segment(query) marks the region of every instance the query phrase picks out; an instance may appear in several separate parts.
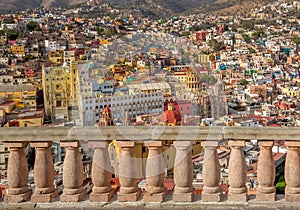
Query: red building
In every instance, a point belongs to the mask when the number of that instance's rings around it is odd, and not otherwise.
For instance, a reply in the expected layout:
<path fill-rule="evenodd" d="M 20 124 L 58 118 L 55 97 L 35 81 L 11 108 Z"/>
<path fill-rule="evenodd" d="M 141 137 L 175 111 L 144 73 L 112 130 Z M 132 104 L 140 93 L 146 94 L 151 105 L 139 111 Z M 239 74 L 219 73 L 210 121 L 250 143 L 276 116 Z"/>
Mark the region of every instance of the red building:
<path fill-rule="evenodd" d="M 174 105 L 175 110 L 177 110 L 180 114 L 182 116 L 187 115 L 191 115 L 192 113 L 192 102 L 189 100 L 181 100 L 173 101 L 171 98 L 170 103 L 171 101 Z M 167 111 L 168 109 L 169 100 L 166 100 L 164 104 L 164 110 Z"/>
<path fill-rule="evenodd" d="M 34 72 L 33 68 L 25 68 L 24 72 L 25 76 L 30 77 L 34 77 L 35 76 L 35 72 Z"/>
<path fill-rule="evenodd" d="M 199 41 L 206 41 L 206 39 L 207 35 L 211 32 L 205 31 L 200 31 L 202 32 L 197 32 L 196 35 L 196 40 Z"/>

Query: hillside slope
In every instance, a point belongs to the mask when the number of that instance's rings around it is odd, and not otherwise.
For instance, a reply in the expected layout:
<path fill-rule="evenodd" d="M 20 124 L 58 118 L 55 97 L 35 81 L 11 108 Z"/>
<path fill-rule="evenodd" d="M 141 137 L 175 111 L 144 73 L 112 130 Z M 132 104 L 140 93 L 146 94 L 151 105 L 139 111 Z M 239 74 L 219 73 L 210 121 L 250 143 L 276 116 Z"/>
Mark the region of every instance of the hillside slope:
<path fill-rule="evenodd" d="M 174 15 L 178 15 L 182 13 L 188 14 L 203 13 L 207 13 L 236 14 L 243 13 L 261 5 L 275 1 L 276 0 L 251 0 L 253 1 L 245 0 L 102 0 L 99 2 L 104 2 L 112 4 L 119 5 L 118 8 L 122 9 L 126 8 L 131 9 L 138 9 L 142 10 L 145 15 L 148 15 L 160 17 Z M 1 8 L 0 13 L 7 13 L 11 11 L 22 10 L 27 8 L 31 8 L 40 6 L 49 7 L 65 7 L 70 6 L 89 1 L 90 0 L 0 0 L 0 6 Z"/>

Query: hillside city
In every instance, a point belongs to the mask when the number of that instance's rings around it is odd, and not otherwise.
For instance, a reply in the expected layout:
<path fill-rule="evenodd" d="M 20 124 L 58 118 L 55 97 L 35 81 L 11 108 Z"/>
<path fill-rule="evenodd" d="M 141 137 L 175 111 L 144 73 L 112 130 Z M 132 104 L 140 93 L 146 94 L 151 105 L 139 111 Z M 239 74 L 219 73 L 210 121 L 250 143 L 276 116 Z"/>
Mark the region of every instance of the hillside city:
<path fill-rule="evenodd" d="M 300 1 L 289 2 L 277 1 L 236 16 L 207 14 L 181 15 L 165 18 L 145 17 L 139 9 L 120 9 L 106 3 L 91 0 L 87 3 L 71 8 L 36 8 L 0 16 L 0 127 L 57 127 L 80 126 L 228 126 L 245 127 L 249 126 L 300 127 Z M 256 170 L 259 151 L 256 139 L 247 142 L 244 151 L 246 157 L 249 193 L 257 187 Z M 282 182 L 286 149 L 283 141 L 276 141 L 273 149 L 276 168 L 276 181 Z M 192 152 L 195 176 L 195 189 L 201 189 L 201 167 L 203 160 L 203 152 L 199 142 L 195 142 Z M 228 187 L 228 162 L 230 150 L 226 143 L 218 148 L 222 173 L 222 183 L 225 192 Z M 57 188 L 61 183 L 62 162 L 64 158 L 64 149 L 53 141 L 52 150 L 57 175 Z M 5 195 L 7 183 L 5 182 L 9 151 L 1 143 L 0 150 L 1 187 Z M 166 177 L 172 177 L 175 154 L 170 142 L 166 141 L 164 148 Z M 83 144 L 81 151 L 86 179 L 90 179 L 91 161 L 93 151 Z M 113 141 L 109 148 L 114 174 L 118 177 L 118 154 L 117 144 Z M 31 176 L 33 181 L 34 150 L 28 146 L 26 152 Z M 142 148 L 137 148 L 142 158 L 146 152 Z M 141 166 L 141 173 L 143 177 L 145 167 Z M 278 192 L 284 191 L 279 185 Z M 146 184 L 141 181 L 141 186 Z"/>

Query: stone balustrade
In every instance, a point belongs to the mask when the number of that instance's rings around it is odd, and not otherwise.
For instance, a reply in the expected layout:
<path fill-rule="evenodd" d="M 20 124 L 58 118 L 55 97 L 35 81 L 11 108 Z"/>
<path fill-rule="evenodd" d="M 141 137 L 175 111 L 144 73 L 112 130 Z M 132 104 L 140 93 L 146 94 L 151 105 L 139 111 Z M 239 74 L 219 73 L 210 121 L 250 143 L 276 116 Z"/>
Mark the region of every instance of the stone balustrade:
<path fill-rule="evenodd" d="M 284 140 L 287 147 L 287 154 L 285 166 L 285 177 L 287 185 L 285 193 L 286 202 L 300 202 L 300 140 L 300 130 L 296 128 L 275 128 L 211 127 L 182 126 L 182 127 L 77 127 L 69 128 L 65 127 L 47 128 L 0 128 L 1 141 L 9 150 L 8 168 L 7 173 L 8 191 L 4 199 L 4 203 L 18 203 L 31 200 L 32 203 L 49 202 L 57 200 L 64 202 L 79 202 L 87 198 L 92 202 L 109 202 L 115 195 L 119 202 L 135 202 L 142 198 L 146 202 L 165 202 L 166 190 L 164 186 L 164 165 L 162 148 L 164 140 L 172 140 L 176 151 L 174 167 L 174 181 L 175 187 L 171 197 L 174 202 L 191 202 L 195 199 L 193 185 L 193 178 L 192 148 L 194 140 L 201 141 L 201 146 L 205 149 L 202 174 L 203 178 L 203 191 L 201 197 L 202 202 L 218 202 L 223 200 L 220 185 L 220 166 L 217 151 L 217 147 L 220 143 L 225 144 L 231 149 L 228 172 L 229 185 L 228 202 L 247 202 L 249 197 L 246 184 L 247 178 L 246 164 L 243 149 L 247 140 L 255 139 L 259 141 L 260 153 L 257 168 L 257 177 L 259 185 L 257 189 L 256 201 L 275 201 L 275 190 L 274 186 L 275 174 L 275 168 L 272 149 L 275 140 Z M 63 192 L 60 196 L 53 183 L 55 177 L 53 161 L 51 153 L 51 145 L 53 141 L 58 142 L 66 150 L 63 166 Z M 88 145 L 94 152 L 91 174 L 93 186 L 91 194 L 87 194 L 83 184 L 83 163 L 79 151 L 82 141 L 88 141 Z M 119 172 L 120 190 L 116 193 L 111 186 L 112 168 L 108 151 L 108 142 L 115 139 L 120 150 Z M 139 188 L 138 183 L 141 178 L 137 168 L 138 162 L 135 152 L 135 144 L 141 144 L 148 149 L 148 154 L 146 166 L 146 180 L 148 185 L 143 197 Z M 34 178 L 35 188 L 34 193 L 28 186 L 28 167 L 24 150 L 27 143 L 36 149 L 34 169 Z"/>

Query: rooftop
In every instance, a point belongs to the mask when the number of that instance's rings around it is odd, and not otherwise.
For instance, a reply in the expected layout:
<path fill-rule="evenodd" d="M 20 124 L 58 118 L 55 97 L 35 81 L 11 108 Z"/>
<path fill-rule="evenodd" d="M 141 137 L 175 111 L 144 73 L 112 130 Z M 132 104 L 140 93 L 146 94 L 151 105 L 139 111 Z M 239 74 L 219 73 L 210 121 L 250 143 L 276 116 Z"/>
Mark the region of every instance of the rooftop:
<path fill-rule="evenodd" d="M 0 85 L 0 92 L 16 92 L 31 91 L 36 91 L 36 86 L 34 85 Z"/>

